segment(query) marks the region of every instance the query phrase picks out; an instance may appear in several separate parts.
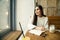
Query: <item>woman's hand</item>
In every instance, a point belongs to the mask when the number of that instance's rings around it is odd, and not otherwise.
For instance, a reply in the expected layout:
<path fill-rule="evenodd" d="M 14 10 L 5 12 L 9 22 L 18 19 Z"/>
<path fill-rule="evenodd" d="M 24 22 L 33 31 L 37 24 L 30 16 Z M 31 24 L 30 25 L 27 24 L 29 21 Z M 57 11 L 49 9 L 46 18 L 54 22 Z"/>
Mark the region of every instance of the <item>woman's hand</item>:
<path fill-rule="evenodd" d="M 46 29 L 43 27 L 36 27 L 35 29 L 43 31 Z"/>

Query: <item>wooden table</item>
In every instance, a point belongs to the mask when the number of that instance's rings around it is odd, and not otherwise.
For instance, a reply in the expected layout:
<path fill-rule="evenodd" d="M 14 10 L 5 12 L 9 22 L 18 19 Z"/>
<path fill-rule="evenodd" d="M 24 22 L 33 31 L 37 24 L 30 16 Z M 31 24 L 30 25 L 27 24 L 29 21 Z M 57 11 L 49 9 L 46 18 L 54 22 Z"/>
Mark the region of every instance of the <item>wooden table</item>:
<path fill-rule="evenodd" d="M 57 32 L 54 33 L 51 33 L 48 31 L 43 34 L 40 36 L 39 36 L 29 33 L 29 31 L 27 31 L 26 36 L 30 37 L 30 40 L 60 40 L 60 32 L 55 31 Z M 42 35 L 46 34 L 46 36 L 45 37 Z"/>

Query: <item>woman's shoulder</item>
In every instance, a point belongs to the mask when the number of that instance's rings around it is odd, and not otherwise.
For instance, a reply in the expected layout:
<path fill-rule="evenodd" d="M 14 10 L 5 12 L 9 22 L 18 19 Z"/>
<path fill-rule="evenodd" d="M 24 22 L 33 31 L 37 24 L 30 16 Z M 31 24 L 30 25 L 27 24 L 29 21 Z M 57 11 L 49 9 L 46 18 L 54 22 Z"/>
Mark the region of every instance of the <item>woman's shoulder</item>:
<path fill-rule="evenodd" d="M 43 18 L 48 20 L 48 19 L 47 15 L 46 17 L 43 17 Z"/>
<path fill-rule="evenodd" d="M 45 18 L 49 19 L 48 18 L 47 15 Z"/>

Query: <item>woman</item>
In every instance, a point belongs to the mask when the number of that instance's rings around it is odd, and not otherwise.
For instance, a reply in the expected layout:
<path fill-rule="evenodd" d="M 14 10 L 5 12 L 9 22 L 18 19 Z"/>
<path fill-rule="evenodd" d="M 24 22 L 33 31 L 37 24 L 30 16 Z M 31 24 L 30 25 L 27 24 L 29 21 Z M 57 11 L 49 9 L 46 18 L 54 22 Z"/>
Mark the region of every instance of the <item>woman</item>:
<path fill-rule="evenodd" d="M 29 30 L 34 29 L 40 30 L 45 31 L 43 30 L 48 30 L 48 17 L 45 16 L 43 12 L 43 9 L 41 5 L 37 5 L 39 6 L 36 6 L 35 10 L 34 13 L 35 11 L 34 16 L 32 16 L 28 24 L 28 28 Z"/>

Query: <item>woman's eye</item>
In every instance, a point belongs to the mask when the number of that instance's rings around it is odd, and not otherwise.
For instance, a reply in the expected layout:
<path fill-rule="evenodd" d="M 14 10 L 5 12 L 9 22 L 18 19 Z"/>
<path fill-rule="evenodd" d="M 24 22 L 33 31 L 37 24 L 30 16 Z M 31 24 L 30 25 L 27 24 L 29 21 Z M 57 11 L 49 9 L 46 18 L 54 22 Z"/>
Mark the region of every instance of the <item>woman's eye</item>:
<path fill-rule="evenodd" d="M 35 11 L 38 10 L 40 9 L 35 9 Z"/>
<path fill-rule="evenodd" d="M 39 10 L 38 8 L 37 10 Z"/>
<path fill-rule="evenodd" d="M 39 10 L 38 8 L 37 10 Z"/>

